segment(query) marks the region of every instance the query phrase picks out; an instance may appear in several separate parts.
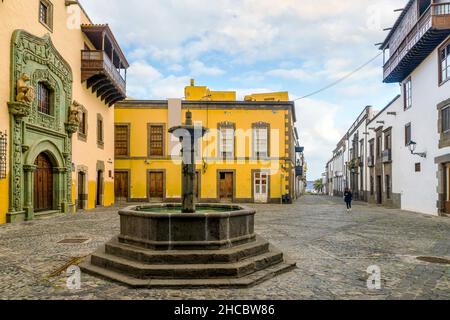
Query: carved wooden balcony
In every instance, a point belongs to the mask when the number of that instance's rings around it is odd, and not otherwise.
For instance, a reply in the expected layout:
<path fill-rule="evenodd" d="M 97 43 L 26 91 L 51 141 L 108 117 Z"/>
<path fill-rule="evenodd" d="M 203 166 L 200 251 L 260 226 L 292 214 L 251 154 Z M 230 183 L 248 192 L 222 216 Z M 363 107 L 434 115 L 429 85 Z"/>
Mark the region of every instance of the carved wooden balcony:
<path fill-rule="evenodd" d="M 92 90 L 103 101 L 110 106 L 126 98 L 126 71 L 129 65 L 111 31 L 107 25 L 82 25 L 82 30 L 95 48 L 85 48 L 81 53 L 81 80 L 87 84 L 87 88 Z"/>
<path fill-rule="evenodd" d="M 436 47 L 450 35 L 450 2 L 431 4 L 429 8 L 425 11 L 408 34 L 403 35 L 401 30 L 394 31 L 393 37 L 405 37 L 398 47 L 390 48 L 391 54 L 389 59 L 384 65 L 384 82 L 391 83 L 402 82 Z M 381 49 L 387 49 L 388 45 L 384 43 Z"/>

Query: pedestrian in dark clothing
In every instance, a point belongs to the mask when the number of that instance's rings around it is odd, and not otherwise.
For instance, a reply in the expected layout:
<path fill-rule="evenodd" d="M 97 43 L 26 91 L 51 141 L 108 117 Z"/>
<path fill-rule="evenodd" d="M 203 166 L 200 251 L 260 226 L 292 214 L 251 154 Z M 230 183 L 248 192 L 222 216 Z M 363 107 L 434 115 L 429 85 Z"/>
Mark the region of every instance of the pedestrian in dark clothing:
<path fill-rule="evenodd" d="M 352 191 L 348 188 L 346 188 L 344 194 L 344 199 L 347 206 L 347 212 L 350 212 L 352 210 L 352 206 L 353 196 Z"/>

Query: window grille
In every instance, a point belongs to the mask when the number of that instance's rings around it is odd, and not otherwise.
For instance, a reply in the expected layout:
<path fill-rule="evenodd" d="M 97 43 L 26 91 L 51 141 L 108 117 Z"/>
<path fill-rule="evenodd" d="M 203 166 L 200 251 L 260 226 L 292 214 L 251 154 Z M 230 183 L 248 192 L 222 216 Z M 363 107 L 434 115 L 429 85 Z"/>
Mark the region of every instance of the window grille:
<path fill-rule="evenodd" d="M 0 179 L 6 179 L 6 175 L 7 157 L 7 134 L 5 133 L 0 132 Z"/>

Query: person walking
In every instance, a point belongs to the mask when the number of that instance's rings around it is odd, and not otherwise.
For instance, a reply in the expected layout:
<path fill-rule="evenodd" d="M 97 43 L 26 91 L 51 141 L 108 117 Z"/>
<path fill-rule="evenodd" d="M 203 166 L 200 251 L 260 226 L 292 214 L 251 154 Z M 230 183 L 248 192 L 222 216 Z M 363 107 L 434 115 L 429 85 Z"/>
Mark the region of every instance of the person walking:
<path fill-rule="evenodd" d="M 352 206 L 353 196 L 352 191 L 348 188 L 346 188 L 344 194 L 344 200 L 346 204 L 347 208 L 347 212 L 350 212 L 352 210 Z"/>

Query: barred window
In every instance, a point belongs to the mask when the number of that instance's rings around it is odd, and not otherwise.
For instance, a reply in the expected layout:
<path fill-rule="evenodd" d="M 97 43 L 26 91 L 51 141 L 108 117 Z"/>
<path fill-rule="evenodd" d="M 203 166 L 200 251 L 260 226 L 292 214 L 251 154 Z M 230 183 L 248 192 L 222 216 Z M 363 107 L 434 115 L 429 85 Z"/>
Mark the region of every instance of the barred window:
<path fill-rule="evenodd" d="M 48 0 L 40 0 L 39 3 L 39 21 L 45 26 L 49 29 L 52 30 L 53 22 L 53 7 L 52 3 Z"/>
<path fill-rule="evenodd" d="M 121 156 L 128 156 L 129 154 L 129 126 L 127 125 L 116 125 L 115 128 L 115 155 L 120 157 Z"/>
<path fill-rule="evenodd" d="M 164 156 L 164 126 L 162 125 L 150 125 L 149 128 L 149 155 L 152 156 L 160 157 Z"/>
<path fill-rule="evenodd" d="M 7 137 L 6 133 L 4 133 L 0 132 L 0 179 L 6 179 L 6 170 L 7 166 L 6 162 L 7 156 Z"/>
<path fill-rule="evenodd" d="M 101 146 L 103 145 L 104 141 L 104 130 L 103 119 L 99 113 L 97 116 L 97 144 Z"/>
<path fill-rule="evenodd" d="M 51 99 L 52 93 L 50 89 L 43 83 L 39 81 L 38 86 L 37 98 L 38 104 L 38 111 L 42 113 L 50 115 L 51 113 Z"/>

